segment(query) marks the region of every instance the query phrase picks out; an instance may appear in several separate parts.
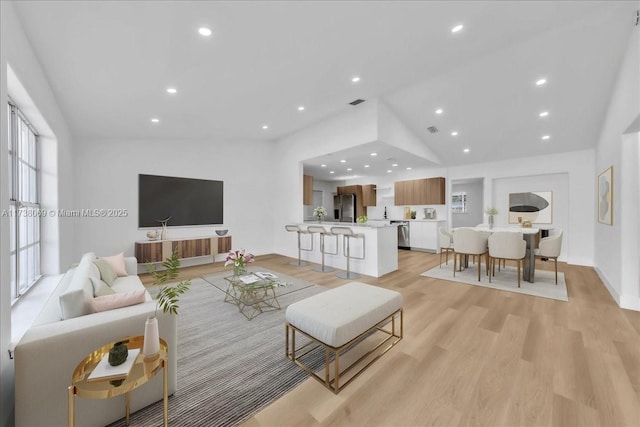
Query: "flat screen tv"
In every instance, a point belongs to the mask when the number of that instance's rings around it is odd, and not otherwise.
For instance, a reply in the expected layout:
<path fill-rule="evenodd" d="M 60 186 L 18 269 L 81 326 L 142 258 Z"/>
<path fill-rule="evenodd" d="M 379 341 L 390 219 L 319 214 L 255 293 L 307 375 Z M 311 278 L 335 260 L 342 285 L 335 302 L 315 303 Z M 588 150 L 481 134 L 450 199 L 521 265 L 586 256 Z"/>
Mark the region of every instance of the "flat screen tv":
<path fill-rule="evenodd" d="M 139 204 L 138 208 L 139 216 L 139 228 L 161 226 L 160 221 L 170 218 L 167 226 L 194 226 L 223 224 L 223 181 L 197 179 L 139 174 Z"/>

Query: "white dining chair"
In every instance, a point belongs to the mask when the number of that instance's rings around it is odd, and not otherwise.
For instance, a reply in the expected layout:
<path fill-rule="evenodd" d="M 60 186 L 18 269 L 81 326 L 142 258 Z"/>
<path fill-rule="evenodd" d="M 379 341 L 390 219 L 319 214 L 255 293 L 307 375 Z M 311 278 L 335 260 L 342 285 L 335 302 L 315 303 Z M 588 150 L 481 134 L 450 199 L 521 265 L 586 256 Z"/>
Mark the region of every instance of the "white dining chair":
<path fill-rule="evenodd" d="M 442 263 L 442 258 L 443 252 L 445 255 L 445 264 L 448 265 L 448 256 L 449 252 L 453 252 L 453 234 L 447 231 L 445 227 L 440 227 L 439 230 L 440 259 L 440 268 Z"/>
<path fill-rule="evenodd" d="M 495 274 L 495 263 L 497 259 L 499 266 L 501 260 L 515 261 L 517 265 L 517 277 L 518 287 L 520 287 L 521 279 L 521 272 L 526 254 L 526 242 L 523 238 L 523 234 L 516 232 L 495 232 L 488 238 L 489 256 L 489 283 Z"/>
<path fill-rule="evenodd" d="M 485 265 L 488 270 L 488 238 L 486 234 L 469 228 L 459 228 L 453 235 L 453 243 L 454 249 L 453 256 L 454 260 L 453 271 L 454 278 L 456 272 L 457 264 L 457 260 L 459 256 L 477 255 L 479 257 L 477 265 L 478 265 L 478 281 L 480 281 L 482 256 L 485 255 Z M 462 263 L 462 259 L 460 259 L 461 265 Z"/>
<path fill-rule="evenodd" d="M 563 230 L 559 230 L 558 233 L 548 237 L 542 238 L 539 243 L 537 249 L 535 249 L 534 254 L 536 258 L 545 258 L 554 260 L 555 272 L 555 282 L 557 286 L 558 280 L 558 276 L 557 259 L 560 255 L 561 251 L 562 243 Z M 532 272 L 535 278 L 535 267 Z"/>

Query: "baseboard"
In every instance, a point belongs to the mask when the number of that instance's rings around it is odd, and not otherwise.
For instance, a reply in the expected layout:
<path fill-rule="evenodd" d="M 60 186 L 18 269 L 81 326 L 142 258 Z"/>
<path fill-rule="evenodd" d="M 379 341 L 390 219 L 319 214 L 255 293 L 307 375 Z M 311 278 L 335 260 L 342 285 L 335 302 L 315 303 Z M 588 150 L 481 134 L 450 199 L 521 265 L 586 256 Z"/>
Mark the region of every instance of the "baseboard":
<path fill-rule="evenodd" d="M 620 306 L 621 304 L 620 296 L 613 286 L 611 284 L 604 273 L 596 266 L 593 266 L 594 269 L 598 275 L 600 279 L 607 289 L 617 304 Z"/>

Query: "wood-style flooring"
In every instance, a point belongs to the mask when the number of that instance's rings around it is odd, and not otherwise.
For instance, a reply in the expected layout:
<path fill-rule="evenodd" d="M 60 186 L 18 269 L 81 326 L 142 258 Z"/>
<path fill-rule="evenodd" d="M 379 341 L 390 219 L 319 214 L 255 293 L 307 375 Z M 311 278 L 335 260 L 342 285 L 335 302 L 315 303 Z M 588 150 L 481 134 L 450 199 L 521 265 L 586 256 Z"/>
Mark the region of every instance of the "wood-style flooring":
<path fill-rule="evenodd" d="M 559 263 L 559 269 L 565 273 L 569 296 L 569 303 L 423 277 L 418 274 L 438 265 L 438 255 L 412 251 L 399 251 L 399 270 L 379 278 L 363 276 L 359 281 L 400 291 L 404 298 L 404 339 L 338 395 L 334 395 L 311 378 L 245 422 L 246 427 L 283 426 L 640 426 L 640 313 L 619 308 L 592 268 Z M 308 268 L 288 265 L 293 259 L 277 255 L 259 256 L 254 264 L 331 288 L 349 282 L 335 277 L 335 273 L 317 273 Z M 220 262 L 213 265 L 185 268 L 181 275 L 193 277 L 225 269 Z M 537 268 L 553 270 L 553 263 L 538 261 Z M 300 369 L 292 363 L 290 369 Z"/>

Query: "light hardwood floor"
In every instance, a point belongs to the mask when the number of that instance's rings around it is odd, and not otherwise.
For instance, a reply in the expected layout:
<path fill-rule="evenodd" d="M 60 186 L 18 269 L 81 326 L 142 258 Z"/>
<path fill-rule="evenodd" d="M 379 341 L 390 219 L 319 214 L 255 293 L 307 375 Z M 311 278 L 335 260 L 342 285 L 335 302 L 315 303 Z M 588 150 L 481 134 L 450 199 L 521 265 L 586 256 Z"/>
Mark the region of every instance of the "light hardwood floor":
<path fill-rule="evenodd" d="M 564 302 L 471 286 L 419 276 L 423 272 L 438 265 L 438 255 L 410 251 L 399 251 L 399 270 L 380 278 L 362 277 L 360 281 L 400 291 L 404 298 L 405 319 L 404 339 L 338 395 L 331 393 L 311 378 L 245 422 L 246 427 L 283 426 L 606 426 L 640 426 L 640 313 L 618 308 L 592 268 L 560 264 L 558 269 L 565 273 L 570 302 Z M 335 287 L 349 282 L 335 277 L 335 273 L 317 273 L 306 267 L 289 266 L 290 259 L 276 254 L 257 257 L 256 265 L 329 287 Z M 196 277 L 205 273 L 223 270 L 222 263 L 183 269 L 183 276 Z M 538 261 L 538 268 L 553 270 L 553 263 Z"/>

